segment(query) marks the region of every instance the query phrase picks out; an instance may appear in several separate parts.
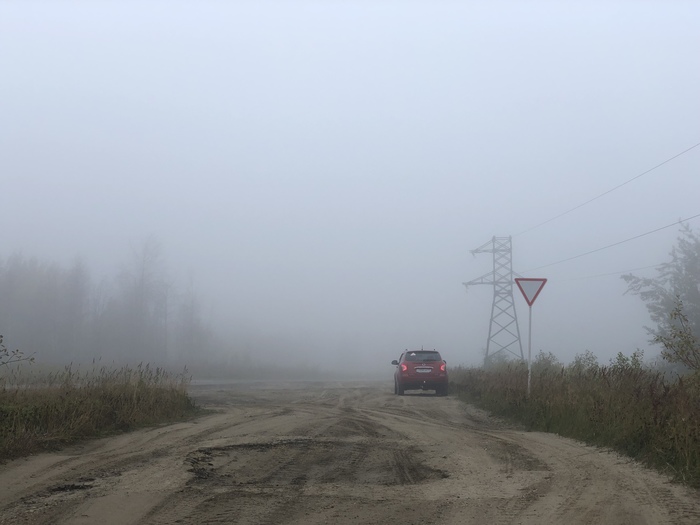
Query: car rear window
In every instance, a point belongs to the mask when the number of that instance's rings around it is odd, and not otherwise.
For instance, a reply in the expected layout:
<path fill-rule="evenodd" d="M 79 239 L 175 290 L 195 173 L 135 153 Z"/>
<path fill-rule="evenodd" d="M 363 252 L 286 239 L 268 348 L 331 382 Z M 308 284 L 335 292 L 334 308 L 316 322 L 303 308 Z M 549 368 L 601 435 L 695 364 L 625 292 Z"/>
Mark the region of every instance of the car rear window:
<path fill-rule="evenodd" d="M 435 351 L 411 351 L 406 353 L 405 361 L 419 361 L 423 362 L 434 361 L 440 361 L 441 359 L 440 354 Z"/>

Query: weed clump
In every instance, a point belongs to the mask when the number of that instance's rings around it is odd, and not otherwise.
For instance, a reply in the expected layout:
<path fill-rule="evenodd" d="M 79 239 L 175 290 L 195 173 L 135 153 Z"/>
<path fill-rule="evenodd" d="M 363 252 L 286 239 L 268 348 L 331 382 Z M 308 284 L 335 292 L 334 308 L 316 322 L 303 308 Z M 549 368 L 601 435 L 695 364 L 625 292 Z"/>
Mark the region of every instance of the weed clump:
<path fill-rule="evenodd" d="M 504 363 L 488 368 L 458 368 L 451 371 L 451 390 L 460 397 L 486 409 L 497 415 L 517 421 L 531 430 L 546 431 L 581 440 L 590 444 L 609 447 L 668 473 L 678 480 L 695 487 L 700 487 L 700 375 L 691 375 L 668 380 L 662 373 L 643 367 L 638 355 L 628 358 L 620 354 L 608 367 L 580 359 L 567 367 L 533 366 L 531 396 L 527 397 L 527 365 L 520 363 Z"/>
<path fill-rule="evenodd" d="M 174 376 L 163 369 L 141 364 L 134 368 L 126 366 L 116 369 L 101 367 L 83 372 L 69 365 L 61 371 L 38 376 L 23 374 L 21 370 L 5 367 L 0 378 L 0 460 L 50 449 L 85 438 L 97 437 L 148 425 L 185 418 L 195 413 L 197 407 L 187 393 L 189 378 L 186 372 Z"/>

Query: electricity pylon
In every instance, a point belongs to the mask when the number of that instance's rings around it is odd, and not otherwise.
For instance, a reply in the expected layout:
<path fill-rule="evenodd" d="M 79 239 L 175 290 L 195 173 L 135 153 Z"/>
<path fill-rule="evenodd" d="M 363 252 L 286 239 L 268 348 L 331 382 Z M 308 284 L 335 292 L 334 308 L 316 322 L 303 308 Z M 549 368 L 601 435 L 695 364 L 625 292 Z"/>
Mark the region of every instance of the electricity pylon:
<path fill-rule="evenodd" d="M 495 237 L 491 240 L 475 250 L 471 250 L 471 254 L 484 253 L 493 253 L 493 270 L 478 278 L 468 282 L 463 283 L 465 287 L 482 284 L 493 285 L 494 291 L 491 313 L 491 317 L 485 357 L 485 363 L 489 357 L 500 352 L 509 352 L 523 361 L 524 358 L 513 294 L 512 243 L 512 237 Z"/>

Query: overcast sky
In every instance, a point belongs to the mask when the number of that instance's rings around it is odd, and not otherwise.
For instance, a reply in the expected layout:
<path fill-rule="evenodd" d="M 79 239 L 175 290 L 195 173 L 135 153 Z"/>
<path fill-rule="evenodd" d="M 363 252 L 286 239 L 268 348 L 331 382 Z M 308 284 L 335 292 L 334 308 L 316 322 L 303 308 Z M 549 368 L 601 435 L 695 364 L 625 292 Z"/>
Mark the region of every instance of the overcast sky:
<path fill-rule="evenodd" d="M 80 256 L 97 276 L 113 274 L 135 245 L 151 234 L 161 241 L 170 274 L 181 283 L 190 274 L 213 323 L 227 331 L 261 332 L 308 343 L 309 353 L 332 362 L 348 351 L 368 362 L 392 360 L 404 347 L 436 347 L 453 363 L 477 363 L 486 344 L 493 288 L 483 286 L 466 290 L 461 284 L 490 270 L 491 256 L 469 254 L 494 236 L 513 236 L 514 268 L 525 276 L 550 278 L 533 309 L 533 349 L 553 352 L 565 361 L 588 348 L 604 360 L 648 346 L 643 326 L 649 320 L 639 298 L 627 295 L 619 275 L 592 277 L 665 262 L 679 230 L 674 227 L 598 253 L 531 272 L 527 271 L 622 240 L 700 213 L 700 147 L 573 212 L 526 233 L 521 232 L 589 200 L 700 142 L 700 2 L 529 2 L 349 1 L 34 2 L 0 0 L 0 257 L 17 252 L 67 264 Z M 528 311 L 519 294 L 516 298 L 524 338 Z"/>

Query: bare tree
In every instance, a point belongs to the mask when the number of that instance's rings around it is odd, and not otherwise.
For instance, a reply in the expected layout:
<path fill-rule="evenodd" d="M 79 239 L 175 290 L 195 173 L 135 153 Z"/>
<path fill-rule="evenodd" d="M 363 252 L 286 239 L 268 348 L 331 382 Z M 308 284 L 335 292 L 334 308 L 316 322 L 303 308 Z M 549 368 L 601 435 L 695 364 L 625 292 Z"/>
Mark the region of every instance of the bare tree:
<path fill-rule="evenodd" d="M 0 367 L 7 366 L 24 361 L 33 362 L 35 357 L 31 356 L 27 356 L 22 352 L 18 349 L 11 351 L 4 345 L 3 341 L 3 337 L 4 336 L 0 335 Z"/>
<path fill-rule="evenodd" d="M 153 237 L 149 237 L 137 248 L 132 250 L 131 263 L 123 269 L 119 278 L 120 291 L 122 336 L 121 355 L 127 354 L 131 357 L 165 357 L 167 342 L 168 292 L 170 285 L 166 279 L 161 244 Z"/>

